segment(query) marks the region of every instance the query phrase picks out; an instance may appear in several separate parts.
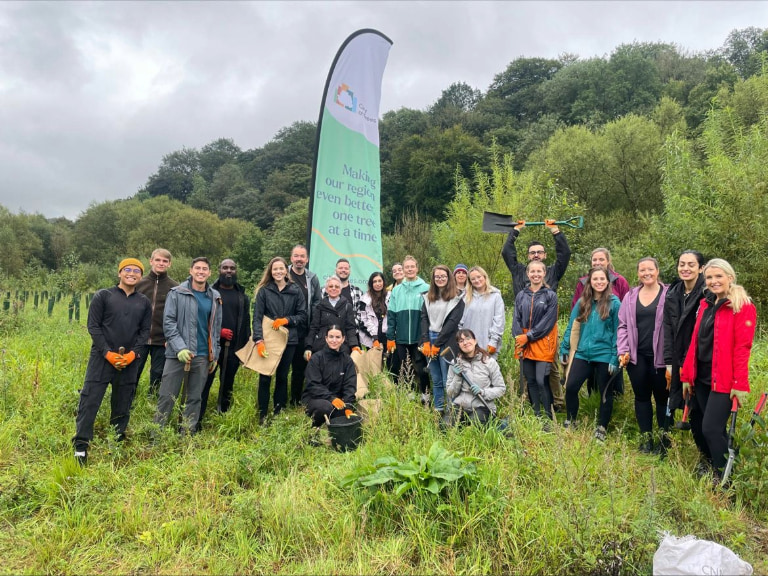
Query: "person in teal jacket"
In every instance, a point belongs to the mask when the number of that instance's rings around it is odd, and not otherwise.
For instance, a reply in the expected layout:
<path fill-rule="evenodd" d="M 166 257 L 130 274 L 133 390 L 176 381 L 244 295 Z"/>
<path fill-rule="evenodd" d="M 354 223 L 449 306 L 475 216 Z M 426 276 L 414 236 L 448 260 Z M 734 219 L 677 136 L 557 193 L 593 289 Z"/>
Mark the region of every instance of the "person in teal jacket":
<path fill-rule="evenodd" d="M 567 418 L 564 424 L 568 428 L 578 415 L 579 405 L 579 391 L 593 370 L 600 395 L 606 399 L 601 401 L 595 437 L 598 441 L 605 441 L 606 432 L 612 413 L 614 394 L 604 394 L 612 376 L 618 369 L 617 362 L 617 334 L 620 299 L 611 292 L 608 271 L 602 267 L 594 267 L 589 271 L 585 288 L 579 300 L 572 310 L 567 328 L 560 349 L 563 364 L 568 366 L 566 373 L 566 406 Z"/>
<path fill-rule="evenodd" d="M 409 255 L 403 261 L 403 266 L 405 277 L 401 283 L 394 287 L 391 293 L 387 313 L 387 352 L 394 355 L 392 370 L 400 383 L 403 375 L 402 367 L 409 355 L 419 384 L 423 402 L 429 404 L 429 376 L 426 370 L 426 360 L 418 348 L 421 332 L 421 309 L 424 301 L 422 295 L 429 290 L 429 286 L 425 281 L 418 277 L 418 264 L 415 258 Z"/>

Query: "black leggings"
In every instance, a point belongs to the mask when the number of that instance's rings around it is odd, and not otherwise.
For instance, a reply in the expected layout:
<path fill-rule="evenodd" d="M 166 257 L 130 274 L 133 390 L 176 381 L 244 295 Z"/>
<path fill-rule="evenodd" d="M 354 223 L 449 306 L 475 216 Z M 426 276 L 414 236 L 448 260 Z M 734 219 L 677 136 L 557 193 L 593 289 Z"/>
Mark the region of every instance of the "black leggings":
<path fill-rule="evenodd" d="M 542 362 L 524 358 L 522 363 L 525 379 L 528 384 L 528 393 L 530 401 L 537 416 L 545 415 L 551 419 L 552 417 L 551 407 L 553 402 L 548 380 L 547 370 L 550 366 L 550 362 Z"/>
<path fill-rule="evenodd" d="M 727 461 L 728 438 L 726 431 L 726 426 L 730 415 L 731 401 L 728 393 L 712 392 L 710 386 L 702 385 L 694 386 L 696 409 L 691 412 L 692 424 L 694 427 L 693 418 L 700 419 L 703 438 L 709 451 L 709 456 L 702 450 L 705 457 L 710 456 L 714 468 L 722 471 Z"/>
<path fill-rule="evenodd" d="M 276 415 L 287 405 L 288 395 L 288 375 L 294 355 L 295 345 L 288 345 L 284 351 L 276 370 L 275 381 L 275 388 L 273 402 L 273 410 Z M 260 418 L 264 418 L 267 414 L 269 405 L 271 376 L 260 375 L 258 387 L 258 405 Z"/>
<path fill-rule="evenodd" d="M 588 362 L 574 357 L 572 361 L 566 384 L 566 410 L 568 420 L 574 420 L 578 417 L 579 405 L 579 392 L 582 386 L 594 369 L 596 384 L 602 397 L 609 380 L 608 363 L 598 362 Z M 614 398 L 614 394 L 611 392 L 606 395 L 606 402 L 601 401 L 598 418 L 598 424 L 606 428 L 611 420 Z"/>
<path fill-rule="evenodd" d="M 655 401 L 656 407 L 656 418 L 659 429 L 667 428 L 666 417 L 666 406 L 668 395 L 666 387 L 665 368 L 660 369 L 654 368 L 654 360 L 652 356 L 638 355 L 637 364 L 628 364 L 627 369 L 635 397 L 635 411 L 638 424 L 641 433 L 652 432 L 653 413 L 652 396 Z"/>

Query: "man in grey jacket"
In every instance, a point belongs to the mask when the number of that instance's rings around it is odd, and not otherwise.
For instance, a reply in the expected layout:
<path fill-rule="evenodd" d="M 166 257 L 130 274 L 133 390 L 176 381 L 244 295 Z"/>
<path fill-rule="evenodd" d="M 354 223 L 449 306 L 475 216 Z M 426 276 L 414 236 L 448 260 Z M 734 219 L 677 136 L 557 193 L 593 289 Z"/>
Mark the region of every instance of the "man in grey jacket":
<path fill-rule="evenodd" d="M 299 243 L 292 249 L 290 258 L 291 264 L 288 268 L 291 279 L 299 288 L 304 298 L 306 304 L 307 318 L 306 324 L 298 334 L 299 342 L 303 343 L 307 335 L 312 313 L 315 307 L 320 301 L 322 296 L 319 281 L 316 275 L 307 268 L 308 260 L 307 248 Z M 300 405 L 303 391 L 307 362 L 304 358 L 304 346 L 300 345 L 295 348 L 291 366 L 291 378 L 289 400 L 289 405 Z"/>
<path fill-rule="evenodd" d="M 219 336 L 222 322 L 220 293 L 208 285 L 207 281 L 211 274 L 210 263 L 204 256 L 193 259 L 190 271 L 190 277 L 179 286 L 172 289 L 168 294 L 164 311 L 163 328 L 167 344 L 166 356 L 155 421 L 162 426 L 166 424 L 180 391 L 185 373 L 190 374 L 187 380 L 186 401 L 184 408 L 184 428 L 192 433 L 197 429 L 200 416 L 201 395 L 209 372 L 214 371 L 220 352 Z"/>

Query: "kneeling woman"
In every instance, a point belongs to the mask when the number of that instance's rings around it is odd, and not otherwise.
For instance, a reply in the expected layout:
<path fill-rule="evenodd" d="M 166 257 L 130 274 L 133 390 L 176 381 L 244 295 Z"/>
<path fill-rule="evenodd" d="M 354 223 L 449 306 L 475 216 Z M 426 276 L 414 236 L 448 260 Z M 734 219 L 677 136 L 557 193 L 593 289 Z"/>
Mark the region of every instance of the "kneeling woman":
<path fill-rule="evenodd" d="M 306 382 L 301 401 L 305 405 L 306 413 L 313 419 L 313 426 L 320 427 L 325 421 L 325 417 L 332 418 L 343 414 L 348 417 L 353 413 L 357 380 L 355 365 L 349 355 L 341 349 L 345 340 L 341 326 L 331 325 L 327 330 L 325 338 L 326 346 L 311 356 L 305 371 Z"/>
<path fill-rule="evenodd" d="M 736 274 L 728 262 L 721 259 L 714 259 L 705 264 L 703 272 L 708 293 L 700 303 L 689 349 L 686 355 L 681 375 L 684 398 L 693 395 L 698 410 L 692 410 L 691 418 L 701 418 L 700 425 L 706 446 L 699 446 L 704 463 L 713 466 L 716 478 L 720 475 L 725 465 L 728 442 L 725 429 L 734 396 L 738 401 L 738 405 L 743 405 L 749 391 L 749 359 L 755 333 L 756 317 L 756 308 L 742 286 L 736 284 Z"/>
<path fill-rule="evenodd" d="M 454 407 L 458 407 L 461 412 L 455 420 L 466 418 L 472 421 L 476 421 L 482 424 L 487 422 L 492 415 L 496 414 L 496 408 L 494 400 L 503 396 L 506 391 L 506 386 L 498 364 L 485 350 L 479 347 L 474 333 L 467 329 L 460 329 L 456 336 L 460 351 L 453 366 L 449 369 L 446 389 Z"/>

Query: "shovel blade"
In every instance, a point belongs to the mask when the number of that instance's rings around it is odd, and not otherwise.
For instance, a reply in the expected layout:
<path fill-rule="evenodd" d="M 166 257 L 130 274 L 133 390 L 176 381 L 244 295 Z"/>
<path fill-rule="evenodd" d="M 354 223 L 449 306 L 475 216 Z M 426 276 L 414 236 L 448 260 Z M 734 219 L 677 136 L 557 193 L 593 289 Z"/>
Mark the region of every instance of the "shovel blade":
<path fill-rule="evenodd" d="M 492 212 L 484 212 L 482 226 L 482 231 L 488 233 L 507 233 L 517 224 L 517 220 L 511 216 Z"/>

